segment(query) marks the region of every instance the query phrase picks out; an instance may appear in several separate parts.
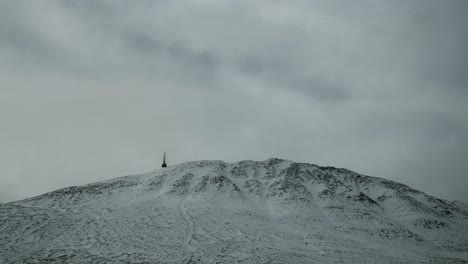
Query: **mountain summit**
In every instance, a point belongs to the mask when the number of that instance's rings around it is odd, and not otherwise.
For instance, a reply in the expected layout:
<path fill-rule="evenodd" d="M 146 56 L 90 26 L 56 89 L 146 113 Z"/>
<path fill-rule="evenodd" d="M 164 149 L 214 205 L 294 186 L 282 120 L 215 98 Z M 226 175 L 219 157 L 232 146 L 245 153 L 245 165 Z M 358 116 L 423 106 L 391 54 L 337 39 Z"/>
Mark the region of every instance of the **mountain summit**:
<path fill-rule="evenodd" d="M 468 213 L 466 204 L 439 199 L 399 183 L 380 178 L 365 176 L 346 169 L 327 167 L 278 159 L 269 159 L 264 161 L 243 161 L 232 163 L 217 161 L 195 161 L 167 167 L 145 174 L 123 177 L 77 187 L 70 187 L 12 203 L 0 204 L 0 263 L 204 263 L 468 263 Z"/>

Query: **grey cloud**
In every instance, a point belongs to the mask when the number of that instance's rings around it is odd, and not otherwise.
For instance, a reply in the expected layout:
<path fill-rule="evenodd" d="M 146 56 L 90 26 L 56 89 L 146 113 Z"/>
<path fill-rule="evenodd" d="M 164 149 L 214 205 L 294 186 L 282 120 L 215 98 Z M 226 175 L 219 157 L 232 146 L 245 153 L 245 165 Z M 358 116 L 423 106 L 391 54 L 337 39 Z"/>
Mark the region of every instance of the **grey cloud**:
<path fill-rule="evenodd" d="M 267 80 L 271 85 L 273 87 L 297 92 L 303 95 L 312 97 L 318 100 L 335 101 L 341 101 L 349 98 L 350 94 L 346 90 L 346 85 L 338 82 L 340 82 L 339 78 L 335 79 L 326 79 L 326 76 L 321 76 L 318 74 L 308 74 L 300 67 L 303 65 L 287 65 L 290 67 L 286 67 L 279 62 L 274 62 L 271 64 L 267 61 L 255 60 L 247 58 L 241 58 L 235 63 L 240 72 Z"/>
<path fill-rule="evenodd" d="M 219 64 L 215 57 L 208 50 L 200 51 L 191 50 L 177 43 L 169 44 L 162 43 L 162 42 L 143 33 L 133 32 L 123 33 L 123 37 L 130 50 L 144 54 L 146 56 L 151 55 L 151 53 L 164 53 L 169 55 L 172 59 L 183 63 L 190 64 L 188 67 L 195 68 L 203 68 L 209 71 L 213 71 L 220 65 Z"/>
<path fill-rule="evenodd" d="M 311 76 L 309 77 L 299 78 L 287 80 L 283 80 L 279 76 L 279 81 L 284 83 L 284 89 L 296 90 L 302 94 L 310 96 L 320 101 L 339 101 L 349 99 L 350 95 L 346 90 L 345 84 L 340 84 L 335 80 L 331 81 L 318 76 Z M 288 78 L 292 78 L 289 75 Z"/>
<path fill-rule="evenodd" d="M 0 2 L 0 143 L 0 201 L 15 200 L 59 188 L 150 170 L 158 166 L 161 152 L 168 151 L 171 164 L 195 159 L 220 159 L 228 161 L 281 157 L 294 160 L 349 168 L 362 173 L 399 180 L 423 191 L 449 199 L 468 199 L 460 186 L 466 185 L 466 154 L 468 127 L 466 97 L 466 1 L 418 1 L 360 0 L 356 2 L 326 1 L 273 2 L 269 1 L 202 2 L 163 1 L 36 1 L 29 6 L 10 1 Z"/>
<path fill-rule="evenodd" d="M 420 64 L 421 66 L 420 73 L 422 78 L 426 78 L 429 82 L 433 82 L 442 89 L 455 89 L 466 92 L 468 87 L 467 70 L 468 53 L 465 48 L 468 44 L 468 27 L 466 21 L 466 14 L 468 11 L 468 5 L 466 1 L 451 1 L 444 3 L 437 1 L 432 3 L 431 8 L 419 11 L 412 22 L 416 25 L 418 31 L 414 32 L 415 36 L 415 40 L 418 45 L 415 52 L 421 60 Z"/>

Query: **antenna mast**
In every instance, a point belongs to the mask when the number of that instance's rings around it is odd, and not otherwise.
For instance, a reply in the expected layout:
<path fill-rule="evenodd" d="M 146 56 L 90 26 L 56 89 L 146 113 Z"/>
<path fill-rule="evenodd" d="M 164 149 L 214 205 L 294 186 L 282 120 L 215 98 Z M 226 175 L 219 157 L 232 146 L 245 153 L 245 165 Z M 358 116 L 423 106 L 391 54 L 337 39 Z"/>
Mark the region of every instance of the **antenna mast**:
<path fill-rule="evenodd" d="M 162 168 L 163 168 L 167 167 L 166 160 L 166 155 L 165 151 L 163 155 L 163 159 Z"/>

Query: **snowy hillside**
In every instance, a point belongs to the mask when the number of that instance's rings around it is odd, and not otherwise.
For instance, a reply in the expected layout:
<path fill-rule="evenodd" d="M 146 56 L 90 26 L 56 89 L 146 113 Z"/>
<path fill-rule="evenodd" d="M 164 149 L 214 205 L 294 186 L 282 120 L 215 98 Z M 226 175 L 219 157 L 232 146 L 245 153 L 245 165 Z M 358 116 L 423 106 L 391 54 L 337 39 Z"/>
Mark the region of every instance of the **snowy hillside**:
<path fill-rule="evenodd" d="M 83 186 L 66 188 L 25 200 L 0 205 L 0 263 L 89 263 L 94 262 L 117 263 L 468 263 L 468 212 L 463 203 L 445 201 L 425 194 L 402 184 L 383 179 L 361 175 L 348 170 L 276 159 L 263 161 L 244 161 L 233 163 L 218 161 L 201 161 L 184 163 L 142 175 L 128 176 Z"/>

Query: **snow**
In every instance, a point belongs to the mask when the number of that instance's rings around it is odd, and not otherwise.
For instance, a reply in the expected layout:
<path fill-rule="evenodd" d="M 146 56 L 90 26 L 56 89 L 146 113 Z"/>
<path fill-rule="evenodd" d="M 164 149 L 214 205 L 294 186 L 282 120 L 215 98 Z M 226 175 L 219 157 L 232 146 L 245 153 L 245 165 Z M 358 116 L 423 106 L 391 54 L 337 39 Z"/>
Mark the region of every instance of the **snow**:
<path fill-rule="evenodd" d="M 0 205 L 0 263 L 25 263 L 66 262 L 79 263 L 100 262 L 125 263 L 347 263 L 468 263 L 468 211 L 465 203 L 440 200 L 402 184 L 379 178 L 366 176 L 347 170 L 276 159 L 263 161 L 244 161 L 233 163 L 218 161 L 195 161 L 172 166 L 149 173 L 122 177 L 107 181 L 63 189 L 24 200 Z"/>

